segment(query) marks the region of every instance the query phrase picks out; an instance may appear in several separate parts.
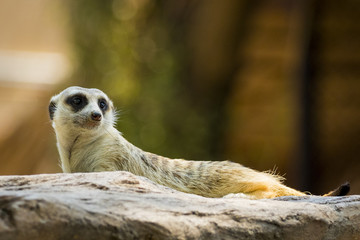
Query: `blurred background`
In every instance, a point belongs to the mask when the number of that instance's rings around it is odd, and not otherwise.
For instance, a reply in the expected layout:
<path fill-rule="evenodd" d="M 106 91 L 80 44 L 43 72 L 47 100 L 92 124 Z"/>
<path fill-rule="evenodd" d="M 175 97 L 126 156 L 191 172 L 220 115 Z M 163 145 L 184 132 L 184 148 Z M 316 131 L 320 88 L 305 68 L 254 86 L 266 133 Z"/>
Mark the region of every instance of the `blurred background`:
<path fill-rule="evenodd" d="M 209 0 L 156 1 L 146 0 L 32 0 L 0 0 L 0 113 L 2 117 L 0 127 L 0 174 L 5 175 L 49 173 L 61 172 L 54 133 L 49 120 L 47 109 L 50 97 L 71 85 L 100 88 L 112 98 L 121 114 L 117 127 L 130 142 L 147 151 L 170 157 L 216 161 L 228 159 L 262 171 L 272 169 L 285 176 L 289 186 L 317 194 L 324 193 L 347 181 L 351 181 L 353 194 L 360 194 L 360 24 L 360 2 L 356 0 L 227 0 L 223 1 Z"/>

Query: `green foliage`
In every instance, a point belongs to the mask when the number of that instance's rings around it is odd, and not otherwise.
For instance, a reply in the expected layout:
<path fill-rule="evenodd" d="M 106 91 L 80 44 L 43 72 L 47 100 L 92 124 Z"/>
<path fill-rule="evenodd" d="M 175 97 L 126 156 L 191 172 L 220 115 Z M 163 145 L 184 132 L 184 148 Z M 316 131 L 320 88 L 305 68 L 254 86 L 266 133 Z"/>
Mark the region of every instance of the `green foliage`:
<path fill-rule="evenodd" d="M 85 87 L 93 87 L 100 88 L 110 96 L 120 111 L 120 119 L 117 128 L 132 142 L 145 150 L 173 157 L 196 158 L 211 158 L 209 148 L 208 136 L 210 132 L 208 128 L 209 124 L 205 116 L 195 109 L 193 101 L 187 93 L 186 81 L 182 80 L 183 63 L 181 53 L 183 49 L 182 41 L 177 40 L 169 22 L 163 15 L 158 3 L 154 1 L 135 1 L 69 0 L 67 4 L 70 14 L 74 51 L 74 62 L 76 66 L 73 78 L 74 85 L 79 84 Z"/>

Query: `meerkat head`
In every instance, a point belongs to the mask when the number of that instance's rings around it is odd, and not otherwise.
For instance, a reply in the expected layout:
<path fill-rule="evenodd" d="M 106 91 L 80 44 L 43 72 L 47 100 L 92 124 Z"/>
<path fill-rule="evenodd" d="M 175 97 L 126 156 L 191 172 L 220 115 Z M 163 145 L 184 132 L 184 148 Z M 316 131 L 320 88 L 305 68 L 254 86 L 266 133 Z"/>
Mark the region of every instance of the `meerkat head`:
<path fill-rule="evenodd" d="M 69 131 L 91 131 L 114 125 L 116 120 L 114 107 L 112 102 L 105 93 L 97 89 L 90 89 L 79 87 L 74 87 L 74 86 L 66 89 L 51 98 L 49 106 L 49 113 L 53 128 L 57 131 L 65 128 Z"/>

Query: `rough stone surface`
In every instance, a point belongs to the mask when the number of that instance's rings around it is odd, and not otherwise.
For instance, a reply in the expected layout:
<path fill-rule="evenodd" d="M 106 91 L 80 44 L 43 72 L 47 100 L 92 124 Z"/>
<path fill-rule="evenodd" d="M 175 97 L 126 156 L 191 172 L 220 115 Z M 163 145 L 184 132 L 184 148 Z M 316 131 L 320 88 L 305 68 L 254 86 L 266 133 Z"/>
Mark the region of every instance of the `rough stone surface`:
<path fill-rule="evenodd" d="M 126 172 L 105 172 L 101 173 L 53 174 L 25 176 L 0 176 L 0 240 L 15 239 L 90 239 L 245 239 L 360 239 L 360 196 L 336 197 L 284 197 L 273 200 L 213 199 L 183 193 L 155 184 L 145 178 L 136 176 Z"/>

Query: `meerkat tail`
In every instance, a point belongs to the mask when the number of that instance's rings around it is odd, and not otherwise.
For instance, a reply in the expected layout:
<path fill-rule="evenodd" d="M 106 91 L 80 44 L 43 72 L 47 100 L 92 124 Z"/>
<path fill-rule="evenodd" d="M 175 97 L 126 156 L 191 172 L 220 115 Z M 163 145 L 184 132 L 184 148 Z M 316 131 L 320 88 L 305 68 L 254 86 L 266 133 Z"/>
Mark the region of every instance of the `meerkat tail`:
<path fill-rule="evenodd" d="M 350 190 L 350 184 L 351 183 L 347 182 L 341 185 L 337 188 L 336 189 L 331 191 L 329 193 L 322 195 L 325 196 L 344 196 L 348 194 Z"/>

